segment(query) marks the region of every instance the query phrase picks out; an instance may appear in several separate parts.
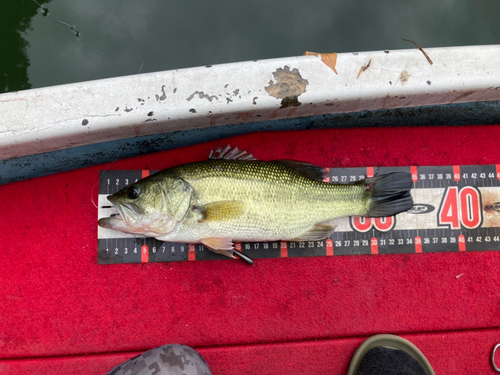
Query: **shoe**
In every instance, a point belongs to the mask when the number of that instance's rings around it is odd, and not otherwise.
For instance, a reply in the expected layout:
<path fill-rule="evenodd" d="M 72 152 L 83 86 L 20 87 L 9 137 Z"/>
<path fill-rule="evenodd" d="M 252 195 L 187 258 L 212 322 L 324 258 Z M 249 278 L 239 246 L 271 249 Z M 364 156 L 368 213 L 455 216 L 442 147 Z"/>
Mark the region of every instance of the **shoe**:
<path fill-rule="evenodd" d="M 190 347 L 178 344 L 170 344 L 149 350 L 117 366 L 108 372 L 107 375 L 206 375 L 212 375 L 207 363 L 199 353 Z"/>
<path fill-rule="evenodd" d="M 350 363 L 347 375 L 436 375 L 430 364 L 422 352 L 413 344 L 407 340 L 397 336 L 384 334 L 370 337 L 361 344 L 356 351 L 353 356 Z"/>

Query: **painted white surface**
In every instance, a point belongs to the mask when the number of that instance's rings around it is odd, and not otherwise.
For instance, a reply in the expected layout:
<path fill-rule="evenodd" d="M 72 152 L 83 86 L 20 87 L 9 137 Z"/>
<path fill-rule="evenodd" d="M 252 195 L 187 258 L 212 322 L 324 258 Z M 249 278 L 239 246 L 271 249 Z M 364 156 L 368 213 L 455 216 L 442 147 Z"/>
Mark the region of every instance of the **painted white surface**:
<path fill-rule="evenodd" d="M 405 107 L 496 100 L 500 100 L 500 45 L 425 49 L 434 63 L 430 64 L 419 49 L 338 54 L 336 74 L 316 56 L 306 56 L 236 63 L 144 74 L 0 94 L 0 160 L 99 142 L 181 130 L 284 118 Z M 305 92 L 297 98 L 302 105 L 280 109 L 281 100 L 269 95 L 264 88 L 272 81 L 276 82 L 273 72 L 286 66 L 298 70 L 302 78 L 308 81 Z M 357 79 L 360 69 L 371 60 L 370 66 Z"/>

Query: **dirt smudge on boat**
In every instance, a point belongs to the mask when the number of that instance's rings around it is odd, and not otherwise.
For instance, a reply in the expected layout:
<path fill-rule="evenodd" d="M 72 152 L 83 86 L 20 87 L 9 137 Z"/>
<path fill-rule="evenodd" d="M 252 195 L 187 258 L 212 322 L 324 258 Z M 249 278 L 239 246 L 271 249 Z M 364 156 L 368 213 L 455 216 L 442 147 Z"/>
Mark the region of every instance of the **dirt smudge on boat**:
<path fill-rule="evenodd" d="M 295 106 L 302 105 L 297 98 L 306 91 L 306 87 L 309 83 L 306 79 L 302 78 L 300 72 L 295 68 L 291 70 L 289 66 L 285 66 L 284 68 L 278 68 L 273 74 L 273 76 L 276 81 L 270 80 L 269 85 L 264 88 L 269 95 L 282 100 L 280 109 Z"/>

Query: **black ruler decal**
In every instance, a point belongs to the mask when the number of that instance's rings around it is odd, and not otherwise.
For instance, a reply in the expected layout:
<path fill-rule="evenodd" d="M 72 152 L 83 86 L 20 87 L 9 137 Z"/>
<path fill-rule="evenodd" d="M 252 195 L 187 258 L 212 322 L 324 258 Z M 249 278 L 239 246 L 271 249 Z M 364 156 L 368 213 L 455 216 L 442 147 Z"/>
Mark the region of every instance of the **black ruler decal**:
<path fill-rule="evenodd" d="M 364 218 L 354 217 L 338 219 L 336 231 L 326 240 L 294 242 L 286 241 L 262 242 L 237 242 L 234 247 L 254 259 L 266 258 L 412 253 L 500 250 L 500 165 L 476 165 L 469 166 L 376 167 L 358 168 L 329 168 L 329 181 L 333 183 L 352 183 L 365 178 L 398 171 L 411 172 L 414 184 L 412 194 L 415 204 L 410 211 L 386 218 Z M 134 263 L 231 259 L 211 252 L 201 244 L 173 243 L 160 241 L 153 238 L 138 237 L 98 227 L 98 264 Z M 106 217 L 117 212 L 105 198 L 110 195 L 148 175 L 151 171 L 129 171 L 110 170 L 102 171 L 100 177 L 98 218 Z"/>

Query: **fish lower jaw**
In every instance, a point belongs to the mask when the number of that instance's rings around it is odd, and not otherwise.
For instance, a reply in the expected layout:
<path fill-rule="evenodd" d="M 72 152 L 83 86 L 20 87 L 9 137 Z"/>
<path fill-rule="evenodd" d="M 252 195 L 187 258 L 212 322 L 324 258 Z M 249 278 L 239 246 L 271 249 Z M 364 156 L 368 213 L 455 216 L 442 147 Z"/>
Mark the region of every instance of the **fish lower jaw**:
<path fill-rule="evenodd" d="M 120 230 L 116 228 L 120 228 L 124 226 L 124 221 L 121 217 L 117 216 L 115 217 L 108 217 L 99 219 L 98 224 L 101 227 L 109 229 L 118 230 Z"/>
<path fill-rule="evenodd" d="M 139 236 L 152 237 L 156 237 L 161 234 L 146 227 L 134 227 L 130 226 L 121 218 L 115 217 L 117 218 L 104 218 L 99 220 L 98 225 L 104 228 L 135 235 Z"/>

